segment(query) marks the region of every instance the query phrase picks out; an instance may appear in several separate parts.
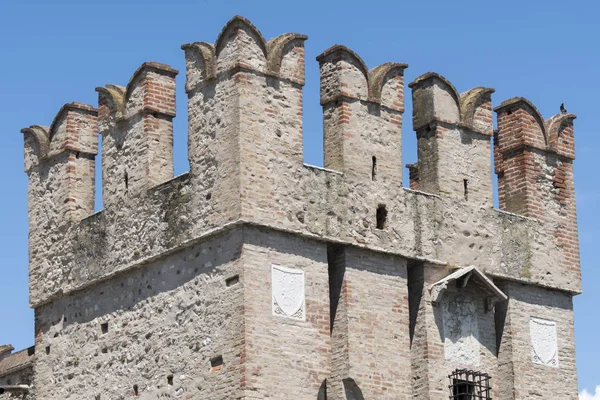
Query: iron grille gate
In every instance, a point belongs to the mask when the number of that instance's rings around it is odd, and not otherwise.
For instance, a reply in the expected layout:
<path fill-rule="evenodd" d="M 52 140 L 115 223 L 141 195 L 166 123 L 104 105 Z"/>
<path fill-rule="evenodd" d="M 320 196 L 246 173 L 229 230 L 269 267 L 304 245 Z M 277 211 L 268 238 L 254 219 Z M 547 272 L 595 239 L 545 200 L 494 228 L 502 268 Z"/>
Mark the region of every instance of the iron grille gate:
<path fill-rule="evenodd" d="M 453 371 L 455 372 L 448 376 L 450 381 L 449 389 L 450 393 L 449 400 L 492 400 L 490 382 L 491 377 L 487 374 L 476 371 L 463 369 Z"/>

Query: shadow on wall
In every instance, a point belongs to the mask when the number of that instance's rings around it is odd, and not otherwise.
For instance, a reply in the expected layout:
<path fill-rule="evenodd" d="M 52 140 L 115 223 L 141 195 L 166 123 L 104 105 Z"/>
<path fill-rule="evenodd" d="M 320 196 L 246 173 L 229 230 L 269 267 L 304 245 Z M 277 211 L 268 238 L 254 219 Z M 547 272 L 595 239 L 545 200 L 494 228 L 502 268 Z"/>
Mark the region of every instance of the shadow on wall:
<path fill-rule="evenodd" d="M 343 379 L 343 382 L 345 397 L 346 400 L 364 400 L 363 394 L 359 387 L 354 380 L 350 378 L 345 378 L 347 379 Z M 327 380 L 324 380 L 321 385 L 318 395 L 317 400 L 327 400 Z"/>
<path fill-rule="evenodd" d="M 364 396 L 363 398 L 362 392 L 354 380 L 350 378 L 347 378 L 343 380 L 344 389 L 346 398 L 346 400 L 364 400 Z"/>

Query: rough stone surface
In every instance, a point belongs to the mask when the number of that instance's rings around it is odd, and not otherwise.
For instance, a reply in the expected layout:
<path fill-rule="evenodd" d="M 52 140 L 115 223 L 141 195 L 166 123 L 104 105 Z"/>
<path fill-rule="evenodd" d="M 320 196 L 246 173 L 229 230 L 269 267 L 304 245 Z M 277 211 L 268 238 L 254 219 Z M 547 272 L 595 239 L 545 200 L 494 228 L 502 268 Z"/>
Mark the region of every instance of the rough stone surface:
<path fill-rule="evenodd" d="M 325 169 L 302 164 L 302 87 L 304 83 L 304 35 L 285 34 L 268 41 L 248 20 L 235 16 L 212 43 L 185 44 L 189 172 L 172 178 L 172 120 L 175 116 L 175 70 L 160 63 L 143 63 L 126 86 L 108 85 L 99 89 L 98 109 L 76 103 L 64 107 L 50 128 L 35 126 L 25 129 L 25 169 L 29 176 L 30 302 L 36 317 L 35 395 L 37 399 L 213 398 L 218 399 L 444 399 L 450 396 L 448 375 L 463 367 L 490 374 L 493 398 L 500 399 L 577 398 L 571 297 L 581 291 L 573 175 L 573 114 L 559 115 L 544 121 L 531 103 L 518 98 L 498 106 L 498 131 L 493 132 L 491 88 L 476 87 L 461 94 L 442 76 L 428 72 L 411 84 L 419 160 L 411 169 L 410 190 L 402 187 L 402 124 L 405 64 L 386 63 L 369 70 L 359 56 L 343 46 L 334 46 L 319 56 L 324 127 Z M 556 321 L 557 367 L 534 363 L 532 351 L 552 345 L 550 335 L 531 335 L 531 320 Z M 464 276 L 451 282 L 440 297 L 432 297 L 431 286 L 459 268 L 473 266 L 491 278 L 504 295 L 494 297 L 477 279 Z M 92 215 L 97 134 L 102 132 L 103 196 L 105 209 Z M 493 209 L 490 150 L 493 137 L 501 210 Z M 273 273 L 275 265 L 303 276 L 302 281 Z"/>

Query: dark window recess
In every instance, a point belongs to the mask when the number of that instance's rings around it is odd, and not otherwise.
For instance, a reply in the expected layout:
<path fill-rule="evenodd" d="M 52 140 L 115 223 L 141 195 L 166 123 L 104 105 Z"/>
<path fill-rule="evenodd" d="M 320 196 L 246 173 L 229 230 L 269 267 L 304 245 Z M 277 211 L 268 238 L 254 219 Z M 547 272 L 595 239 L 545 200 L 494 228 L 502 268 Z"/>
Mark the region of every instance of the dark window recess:
<path fill-rule="evenodd" d="M 173 375 L 168 375 L 167 378 L 167 383 L 172 386 L 173 384 Z"/>
<path fill-rule="evenodd" d="M 449 399 L 454 400 L 492 400 L 490 382 L 491 377 L 488 374 L 470 370 L 462 369 L 457 369 L 449 377 L 450 382 L 449 389 L 450 394 Z"/>
<path fill-rule="evenodd" d="M 133 387 L 135 397 L 136 395 L 137 397 L 139 393 L 138 389 L 138 385 L 136 383 Z"/>
<path fill-rule="evenodd" d="M 376 181 L 377 179 L 377 160 L 376 156 L 372 156 L 372 181 Z"/>
<path fill-rule="evenodd" d="M 46 346 L 45 350 L 47 355 L 51 354 L 50 353 L 50 346 Z"/>
<path fill-rule="evenodd" d="M 239 281 L 239 275 L 235 275 L 231 277 L 226 279 L 226 285 L 227 287 L 232 286 L 238 283 Z"/>
<path fill-rule="evenodd" d="M 465 200 L 468 200 L 468 181 L 467 179 L 463 179 L 464 191 L 464 196 Z"/>
<path fill-rule="evenodd" d="M 101 324 L 101 331 L 104 335 L 105 334 L 108 332 L 108 322 L 106 322 Z"/>
<path fill-rule="evenodd" d="M 211 371 L 217 371 L 221 369 L 223 365 L 223 360 L 222 356 L 219 356 L 215 357 L 210 360 L 211 367 Z"/>
<path fill-rule="evenodd" d="M 381 204 L 380 204 L 377 209 L 376 214 L 376 225 L 377 229 L 385 229 L 387 222 L 387 215 L 388 213 L 385 205 Z"/>

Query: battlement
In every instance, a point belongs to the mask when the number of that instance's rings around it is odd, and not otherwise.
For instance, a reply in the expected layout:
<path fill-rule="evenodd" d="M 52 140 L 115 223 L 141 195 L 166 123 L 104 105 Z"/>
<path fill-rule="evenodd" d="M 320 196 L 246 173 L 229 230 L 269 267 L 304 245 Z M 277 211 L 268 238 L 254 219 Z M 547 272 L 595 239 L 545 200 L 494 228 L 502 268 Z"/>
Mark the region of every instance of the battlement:
<path fill-rule="evenodd" d="M 215 44 L 200 42 L 185 44 L 181 47 L 185 51 L 187 60 L 186 93 L 191 93 L 208 82 L 223 78 L 226 74 L 241 70 L 251 71 L 291 82 L 301 86 L 304 85 L 304 58 L 303 43 L 308 37 L 304 35 L 293 33 L 287 33 L 274 38 L 267 42 L 259 30 L 248 20 L 240 16 L 236 16 L 228 22 L 218 36 Z"/>
<path fill-rule="evenodd" d="M 512 99 L 498 106 L 498 131 L 493 131 L 491 88 L 477 87 L 460 94 L 448 80 L 436 73 L 426 73 L 412 82 L 413 126 L 418 138 L 418 163 L 411 168 L 411 191 L 402 188 L 402 115 L 404 111 L 404 63 L 389 62 L 370 69 L 356 53 L 337 44 L 318 56 L 324 124 L 324 170 L 302 164 L 302 88 L 305 81 L 304 34 L 286 33 L 268 41 L 248 20 L 238 16 L 227 23 L 213 44 L 200 42 L 183 45 L 186 61 L 186 90 L 188 101 L 188 144 L 189 172 L 173 180 L 173 122 L 175 115 L 175 81 L 178 71 L 157 62 L 143 63 L 124 87 L 111 84 L 98 88 L 98 108 L 73 102 L 62 107 L 50 127 L 34 126 L 24 129 L 25 169 L 29 176 L 30 265 L 31 305 L 36 306 L 57 298 L 238 225 L 249 224 L 297 234 L 327 242 L 341 243 L 447 266 L 476 265 L 491 276 L 511 278 L 575 293 L 580 290 L 573 179 L 573 114 L 559 114 L 544 121 L 534 106 L 525 99 Z M 102 139 L 102 177 L 104 210 L 93 215 L 94 161 L 98 151 L 98 132 Z M 499 177 L 500 212 L 492 208 L 491 141 L 494 136 L 495 170 Z"/>
<path fill-rule="evenodd" d="M 491 109 L 491 94 L 495 92 L 493 88 L 477 87 L 460 94 L 452 84 L 445 78 L 437 73 L 429 72 L 417 78 L 407 86 L 413 90 L 413 129 L 418 132 L 435 122 L 459 126 L 481 134 L 491 136 L 493 131 L 493 123 Z"/>

